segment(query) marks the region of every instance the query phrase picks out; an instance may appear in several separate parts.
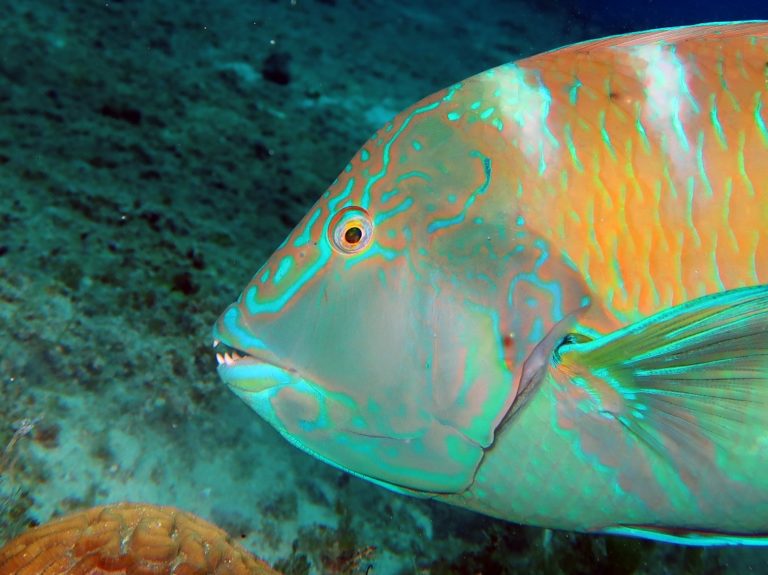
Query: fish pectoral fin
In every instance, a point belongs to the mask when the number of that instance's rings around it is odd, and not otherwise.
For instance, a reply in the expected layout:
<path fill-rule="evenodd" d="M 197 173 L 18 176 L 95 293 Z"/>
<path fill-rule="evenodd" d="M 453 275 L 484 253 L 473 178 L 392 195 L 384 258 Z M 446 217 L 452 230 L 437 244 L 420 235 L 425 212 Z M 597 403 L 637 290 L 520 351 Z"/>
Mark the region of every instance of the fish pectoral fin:
<path fill-rule="evenodd" d="M 721 447 L 732 448 L 761 434 L 768 425 L 768 285 L 737 289 L 706 296 L 671 308 L 597 339 L 571 343 L 568 337 L 554 352 L 551 367 L 553 377 L 586 387 L 595 400 L 594 407 L 603 416 L 615 419 L 626 429 L 661 455 L 670 453 L 671 449 L 687 458 L 711 453 L 713 444 Z"/>

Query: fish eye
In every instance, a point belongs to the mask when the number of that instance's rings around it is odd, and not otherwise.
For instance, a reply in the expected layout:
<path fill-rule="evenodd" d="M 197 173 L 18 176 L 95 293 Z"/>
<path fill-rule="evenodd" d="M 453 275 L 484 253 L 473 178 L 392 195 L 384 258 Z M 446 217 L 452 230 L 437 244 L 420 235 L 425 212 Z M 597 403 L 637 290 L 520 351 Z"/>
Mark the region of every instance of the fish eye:
<path fill-rule="evenodd" d="M 373 229 L 373 223 L 367 211 L 361 207 L 352 206 L 343 209 L 335 216 L 328 229 L 329 240 L 333 248 L 341 254 L 352 254 L 360 252 L 368 246 L 372 237 Z"/>
<path fill-rule="evenodd" d="M 362 229 L 358 226 L 352 226 L 347 229 L 344 236 L 345 242 L 351 245 L 355 245 L 361 241 L 363 233 Z"/>

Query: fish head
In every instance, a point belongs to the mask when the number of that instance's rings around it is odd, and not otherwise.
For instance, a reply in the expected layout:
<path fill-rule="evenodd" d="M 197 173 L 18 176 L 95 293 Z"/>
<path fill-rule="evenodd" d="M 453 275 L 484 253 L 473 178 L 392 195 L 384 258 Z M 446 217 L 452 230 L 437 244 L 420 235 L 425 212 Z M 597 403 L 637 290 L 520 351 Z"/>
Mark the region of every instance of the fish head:
<path fill-rule="evenodd" d="M 493 443 L 495 429 L 513 402 L 522 360 L 547 324 L 558 319 L 559 287 L 545 286 L 551 260 L 534 235 L 527 233 L 512 204 L 497 201 L 510 179 L 490 158 L 499 151 L 478 147 L 478 135 L 462 134 L 444 112 L 451 93 L 445 90 L 407 109 L 373 136 L 217 321 L 213 337 L 233 351 L 219 356 L 219 374 L 226 384 L 294 445 L 335 466 L 398 491 L 427 494 L 459 492 L 470 485 L 485 452 Z M 466 124 L 465 129 L 499 130 L 492 126 Z M 497 138 L 485 138 L 489 146 L 502 145 Z"/>

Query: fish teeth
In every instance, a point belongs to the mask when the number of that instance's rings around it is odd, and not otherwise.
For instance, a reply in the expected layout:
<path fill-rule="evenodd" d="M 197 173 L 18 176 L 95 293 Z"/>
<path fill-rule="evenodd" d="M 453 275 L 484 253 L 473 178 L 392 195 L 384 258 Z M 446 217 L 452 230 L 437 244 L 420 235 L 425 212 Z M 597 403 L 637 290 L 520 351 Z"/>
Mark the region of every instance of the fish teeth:
<path fill-rule="evenodd" d="M 226 352 L 224 353 L 216 353 L 216 358 L 219 365 L 225 364 L 229 366 L 233 365 L 239 360 L 243 359 L 243 356 L 235 352 Z"/>

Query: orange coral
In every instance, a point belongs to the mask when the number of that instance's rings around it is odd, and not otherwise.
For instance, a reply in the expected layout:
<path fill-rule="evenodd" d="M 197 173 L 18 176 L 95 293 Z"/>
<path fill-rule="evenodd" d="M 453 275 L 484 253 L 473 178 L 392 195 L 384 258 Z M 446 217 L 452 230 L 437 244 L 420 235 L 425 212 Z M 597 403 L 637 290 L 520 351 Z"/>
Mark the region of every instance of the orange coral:
<path fill-rule="evenodd" d="M 122 503 L 93 508 L 58 519 L 28 531 L 10 542 L 0 550 L 0 575 L 281 575 L 268 565 L 250 554 L 224 531 L 194 515 L 174 508 L 145 504 Z"/>

